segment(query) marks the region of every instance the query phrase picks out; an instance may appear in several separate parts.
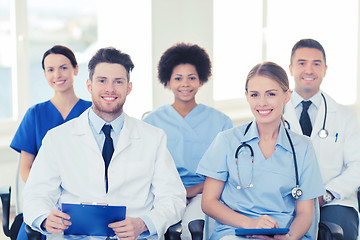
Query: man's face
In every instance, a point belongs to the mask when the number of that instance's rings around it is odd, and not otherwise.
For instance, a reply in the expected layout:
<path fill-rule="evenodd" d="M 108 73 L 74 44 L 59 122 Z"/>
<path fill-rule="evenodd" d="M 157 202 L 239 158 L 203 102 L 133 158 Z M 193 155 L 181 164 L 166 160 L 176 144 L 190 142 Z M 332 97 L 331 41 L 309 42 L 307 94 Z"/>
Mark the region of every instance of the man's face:
<path fill-rule="evenodd" d="M 320 90 L 320 86 L 324 77 L 326 73 L 327 68 L 323 54 L 320 50 L 313 48 L 298 48 L 292 58 L 292 64 L 289 66 L 291 75 L 294 77 L 295 83 L 295 91 L 305 99 L 308 99 L 314 95 Z"/>
<path fill-rule="evenodd" d="M 126 96 L 131 92 L 132 87 L 132 83 L 128 82 L 126 69 L 122 65 L 118 64 L 104 63 L 100 63 L 96 65 L 92 79 L 93 80 L 88 79 L 87 84 L 88 90 L 92 96 L 93 108 L 94 112 L 103 119 L 108 122 L 112 121 L 119 116 L 120 116 L 123 110 L 123 106 L 126 100 Z"/>

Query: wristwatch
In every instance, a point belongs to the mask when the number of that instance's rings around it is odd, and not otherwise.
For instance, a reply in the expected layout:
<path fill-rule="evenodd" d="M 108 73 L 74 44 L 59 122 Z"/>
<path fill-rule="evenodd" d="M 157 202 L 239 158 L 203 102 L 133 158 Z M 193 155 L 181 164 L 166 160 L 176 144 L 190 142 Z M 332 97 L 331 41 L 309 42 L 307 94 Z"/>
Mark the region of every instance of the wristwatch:
<path fill-rule="evenodd" d="M 326 192 L 324 196 L 323 194 L 323 201 L 326 203 L 328 203 L 332 201 L 333 199 L 333 195 L 327 191 Z"/>

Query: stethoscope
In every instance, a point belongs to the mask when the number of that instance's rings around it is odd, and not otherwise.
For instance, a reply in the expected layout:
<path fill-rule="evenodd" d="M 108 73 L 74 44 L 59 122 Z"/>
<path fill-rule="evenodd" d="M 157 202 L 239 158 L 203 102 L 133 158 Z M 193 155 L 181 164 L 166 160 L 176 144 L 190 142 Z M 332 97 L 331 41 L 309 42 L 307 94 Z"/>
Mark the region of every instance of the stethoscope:
<path fill-rule="evenodd" d="M 327 102 L 324 95 L 322 94 L 324 93 L 321 93 L 322 99 L 323 97 L 324 105 L 325 112 L 324 116 L 323 125 L 322 129 L 319 130 L 318 135 L 319 137 L 323 139 L 328 137 L 328 132 L 325 128 L 327 115 Z M 288 127 L 286 128 L 290 130 L 290 123 L 286 120 L 284 121 L 287 126 Z"/>
<path fill-rule="evenodd" d="M 251 146 L 245 142 L 242 142 L 240 146 L 236 149 L 235 155 L 237 171 L 238 180 L 239 184 L 236 189 L 244 189 L 253 187 L 252 181 L 253 173 L 254 152 Z M 244 186 L 241 181 L 240 176 L 238 164 L 238 157 L 239 151 L 244 147 L 245 147 L 249 148 L 250 152 L 251 160 L 251 173 L 250 180 L 248 185 Z M 291 191 L 293 198 L 298 199 L 302 196 L 303 192 L 299 186 L 299 180 L 297 163 L 296 156 L 293 144 L 287 129 L 285 127 L 285 131 L 291 147 L 293 155 L 294 164 L 296 180 L 296 185 Z M 244 135 L 245 136 L 249 129 L 252 123 L 251 121 L 247 126 L 245 130 Z"/>

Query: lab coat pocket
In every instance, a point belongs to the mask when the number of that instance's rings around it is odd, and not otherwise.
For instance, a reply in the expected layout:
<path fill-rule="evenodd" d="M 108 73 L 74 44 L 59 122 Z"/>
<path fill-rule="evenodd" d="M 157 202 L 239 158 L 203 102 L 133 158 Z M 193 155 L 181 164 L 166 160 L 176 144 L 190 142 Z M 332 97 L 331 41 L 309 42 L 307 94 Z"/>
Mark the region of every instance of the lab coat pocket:
<path fill-rule="evenodd" d="M 343 144 L 341 136 L 337 135 L 338 136 L 330 136 L 324 139 L 318 139 L 316 144 L 314 146 L 316 150 L 318 162 L 319 163 L 323 178 L 325 182 L 330 178 L 334 177 L 339 173 L 343 166 L 342 155 L 343 157 Z"/>

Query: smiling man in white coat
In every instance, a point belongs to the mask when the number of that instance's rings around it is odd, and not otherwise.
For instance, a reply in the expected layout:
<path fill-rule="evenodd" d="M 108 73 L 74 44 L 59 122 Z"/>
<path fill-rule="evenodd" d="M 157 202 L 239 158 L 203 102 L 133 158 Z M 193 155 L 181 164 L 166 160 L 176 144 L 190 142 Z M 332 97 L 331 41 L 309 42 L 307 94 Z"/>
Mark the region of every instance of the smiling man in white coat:
<path fill-rule="evenodd" d="M 92 96 L 93 105 L 79 117 L 48 132 L 44 139 L 43 144 L 35 160 L 28 180 L 24 190 L 24 214 L 25 222 L 33 228 L 47 235 L 47 239 L 104 239 L 107 237 L 74 236 L 62 234 L 71 224 L 71 217 L 60 210 L 62 203 L 71 203 L 94 202 L 127 207 L 125 220 L 108 224 L 118 239 L 162 239 L 164 234 L 168 227 L 180 221 L 186 207 L 186 193 L 166 145 L 166 136 L 163 131 L 139 120 L 127 116 L 122 110 L 127 96 L 131 91 L 133 83 L 129 81 L 130 73 L 134 66 L 129 55 L 125 54 L 114 48 L 103 48 L 98 51 L 89 62 L 89 78 L 87 82 L 88 89 Z"/>
<path fill-rule="evenodd" d="M 291 101 L 286 105 L 284 117 L 288 124 L 291 130 L 301 134 L 308 135 L 311 139 L 315 149 L 326 191 L 326 194 L 318 198 L 320 207 L 320 217 L 321 221 L 326 221 L 335 223 L 341 226 L 344 232 L 344 239 L 348 240 L 357 239 L 358 232 L 359 218 L 357 208 L 357 199 L 356 195 L 357 189 L 360 185 L 360 131 L 355 112 L 346 107 L 337 103 L 329 96 L 320 90 L 320 86 L 327 70 L 325 51 L 320 43 L 312 39 L 302 39 L 295 44 L 292 50 L 291 57 L 290 72 L 295 81 L 295 88 L 292 94 Z"/>

